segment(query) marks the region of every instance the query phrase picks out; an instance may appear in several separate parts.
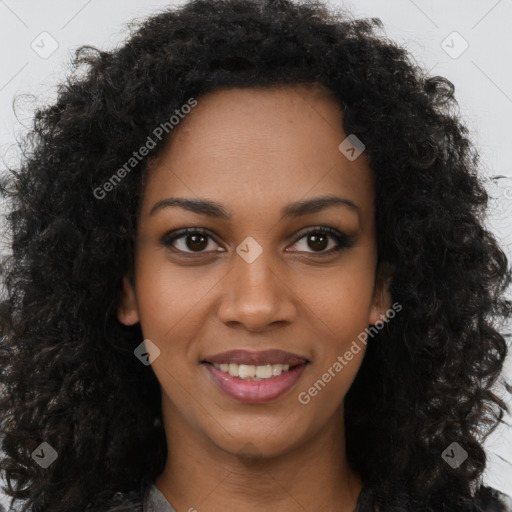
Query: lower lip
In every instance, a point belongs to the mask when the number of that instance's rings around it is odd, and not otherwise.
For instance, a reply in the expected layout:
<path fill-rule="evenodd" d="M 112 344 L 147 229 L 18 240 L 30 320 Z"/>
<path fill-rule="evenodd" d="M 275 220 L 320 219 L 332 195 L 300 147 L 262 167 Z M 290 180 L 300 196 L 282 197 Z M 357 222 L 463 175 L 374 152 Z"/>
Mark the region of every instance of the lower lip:
<path fill-rule="evenodd" d="M 246 403 L 263 403 L 278 398 L 287 392 L 297 381 L 304 370 L 306 365 L 302 364 L 275 377 L 268 379 L 257 381 L 250 381 L 231 376 L 230 374 L 222 371 L 211 364 L 203 363 L 216 385 L 227 395 L 236 400 Z"/>

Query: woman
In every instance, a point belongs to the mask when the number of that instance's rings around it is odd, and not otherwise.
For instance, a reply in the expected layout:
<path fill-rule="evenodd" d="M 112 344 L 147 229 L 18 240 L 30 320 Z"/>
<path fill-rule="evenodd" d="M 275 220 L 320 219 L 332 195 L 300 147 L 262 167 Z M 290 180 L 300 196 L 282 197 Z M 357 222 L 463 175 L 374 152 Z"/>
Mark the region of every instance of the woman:
<path fill-rule="evenodd" d="M 493 393 L 508 348 L 495 323 L 511 318 L 512 306 L 503 296 L 511 278 L 507 258 L 481 220 L 488 198 L 478 172 L 478 155 L 454 111 L 453 84 L 441 77 L 428 77 L 399 46 L 377 34 L 379 20 L 353 20 L 347 14 L 333 15 L 322 4 L 247 0 L 195 1 L 146 19 L 121 48 L 106 53 L 86 46 L 77 51 L 76 72 L 61 89 L 56 104 L 36 112 L 32 150 L 4 188 L 11 201 L 12 257 L 5 266 L 6 297 L 1 308 L 3 469 L 12 500 L 25 500 L 25 510 L 52 512 L 85 510 L 220 511 L 505 511 L 507 497 L 481 483 L 486 457 L 481 443 L 502 417 L 507 405 Z"/>

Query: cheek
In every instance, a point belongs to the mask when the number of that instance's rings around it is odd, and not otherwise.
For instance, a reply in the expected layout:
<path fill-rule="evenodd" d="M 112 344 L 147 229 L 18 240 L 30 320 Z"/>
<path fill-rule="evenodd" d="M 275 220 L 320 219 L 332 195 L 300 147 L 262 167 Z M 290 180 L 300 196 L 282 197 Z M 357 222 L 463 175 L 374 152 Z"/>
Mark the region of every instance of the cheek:
<path fill-rule="evenodd" d="M 372 267 L 373 259 L 361 257 L 352 260 L 325 279 L 318 279 L 318 275 L 312 282 L 303 282 L 301 291 L 311 315 L 310 322 L 316 335 L 315 352 L 316 364 L 312 365 L 310 377 L 300 391 L 305 393 L 303 403 L 314 400 L 319 410 L 331 411 L 340 404 L 356 376 L 362 362 L 366 349 L 364 334 L 368 325 L 372 301 L 374 280 Z"/>
<path fill-rule="evenodd" d="M 335 340 L 339 348 L 350 338 L 356 336 L 368 326 L 370 312 L 372 304 L 374 280 L 372 265 L 372 261 L 367 262 L 362 261 L 351 265 L 340 266 L 340 268 L 321 277 L 317 275 L 310 278 L 301 278 L 299 288 L 295 290 L 309 311 L 313 313 L 312 318 L 318 326 L 331 338 Z"/>
<path fill-rule="evenodd" d="M 138 262 L 136 271 L 138 303 L 140 321 L 144 336 L 149 338 L 153 337 L 165 344 L 171 339 L 175 340 L 178 332 L 180 339 L 186 339 L 188 327 L 194 323 L 193 319 L 206 301 L 203 301 L 221 276 L 212 273 L 202 272 L 197 267 L 192 274 L 191 269 L 181 269 L 172 265 L 163 258 L 142 254 Z"/>

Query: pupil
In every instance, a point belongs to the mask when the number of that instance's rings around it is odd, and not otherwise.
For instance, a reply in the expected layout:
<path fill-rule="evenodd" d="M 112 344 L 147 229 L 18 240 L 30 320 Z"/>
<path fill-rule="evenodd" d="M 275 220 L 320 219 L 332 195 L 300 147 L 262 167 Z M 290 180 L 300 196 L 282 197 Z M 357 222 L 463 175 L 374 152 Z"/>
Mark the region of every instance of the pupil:
<path fill-rule="evenodd" d="M 187 247 L 192 250 L 196 249 L 200 250 L 204 249 L 207 245 L 206 236 L 204 235 L 190 235 L 187 237 Z M 188 241 L 193 240 L 192 244 L 197 244 L 194 246 L 190 246 L 192 245 L 188 243 Z M 198 239 L 202 239 L 202 243 L 197 241 Z"/>
<path fill-rule="evenodd" d="M 309 241 L 313 243 L 309 245 L 312 247 L 310 248 L 321 250 L 325 249 L 327 245 L 326 242 L 328 237 L 324 234 L 312 234 L 310 235 L 309 236 Z"/>

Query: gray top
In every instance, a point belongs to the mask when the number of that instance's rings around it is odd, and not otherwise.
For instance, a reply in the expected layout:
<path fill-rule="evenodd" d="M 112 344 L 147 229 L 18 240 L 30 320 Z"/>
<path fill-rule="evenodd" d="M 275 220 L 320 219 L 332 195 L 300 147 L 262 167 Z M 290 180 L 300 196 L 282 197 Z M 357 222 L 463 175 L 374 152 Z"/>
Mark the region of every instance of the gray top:
<path fill-rule="evenodd" d="M 176 512 L 174 509 L 154 483 L 153 483 L 149 489 L 148 493 L 144 502 L 143 507 L 144 512 Z"/>
<path fill-rule="evenodd" d="M 153 482 L 149 489 L 143 504 L 143 512 L 176 512 L 175 510 L 156 486 Z M 505 512 L 512 512 L 512 498 L 506 494 L 499 493 L 499 497 L 502 501 L 506 508 L 502 509 Z M 0 506 L 0 512 L 3 511 L 1 504 Z"/>

